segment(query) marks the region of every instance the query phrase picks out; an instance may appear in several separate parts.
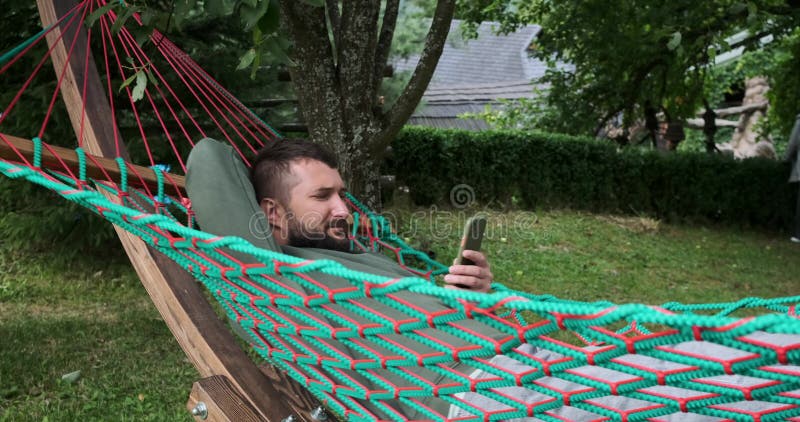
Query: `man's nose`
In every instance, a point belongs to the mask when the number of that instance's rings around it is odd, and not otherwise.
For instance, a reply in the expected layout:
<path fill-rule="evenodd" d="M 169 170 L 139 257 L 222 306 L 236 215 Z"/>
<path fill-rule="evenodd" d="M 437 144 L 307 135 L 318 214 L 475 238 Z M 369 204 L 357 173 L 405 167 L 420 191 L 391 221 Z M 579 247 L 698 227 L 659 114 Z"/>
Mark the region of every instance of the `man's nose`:
<path fill-rule="evenodd" d="M 350 213 L 347 204 L 342 197 L 336 195 L 333 200 L 334 200 L 333 208 L 331 213 L 332 217 L 338 219 L 342 219 L 348 217 Z"/>

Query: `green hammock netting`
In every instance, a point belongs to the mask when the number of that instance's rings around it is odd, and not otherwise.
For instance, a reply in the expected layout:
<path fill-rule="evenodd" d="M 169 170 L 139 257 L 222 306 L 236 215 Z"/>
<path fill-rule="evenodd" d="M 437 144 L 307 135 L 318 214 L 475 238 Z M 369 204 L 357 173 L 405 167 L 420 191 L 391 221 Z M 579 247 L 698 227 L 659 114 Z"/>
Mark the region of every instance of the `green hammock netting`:
<path fill-rule="evenodd" d="M 233 321 L 246 332 L 255 350 L 264 358 L 285 371 L 346 420 L 599 420 L 637 421 L 800 420 L 800 321 L 795 310 L 800 296 L 771 299 L 747 298 L 734 303 L 687 305 L 673 302 L 657 306 L 603 302 L 586 303 L 511 290 L 496 282 L 490 294 L 445 289 L 435 285 L 432 278 L 447 269 L 411 248 L 391 232 L 388 222 L 368 210 L 354 198 L 349 198 L 356 217 L 351 238 L 357 250 L 390 252 L 410 271 L 407 277 L 394 278 L 353 270 L 333 260 L 306 260 L 256 247 L 242 238 L 216 236 L 196 229 L 189 201 L 185 197 L 165 195 L 170 176 L 158 169 L 158 189 L 148 190 L 130 188 L 130 167 L 118 159 L 122 177 L 117 180 L 88 179 L 84 152 L 76 150 L 81 163 L 77 173 L 55 166 L 43 169 L 40 154 L 48 146 L 36 140 L 36 158 L 0 160 L 0 172 L 13 179 L 26 179 L 86 208 L 130 232 L 178 263 L 208 289 Z M 226 116 L 238 115 L 252 133 L 269 129 L 171 44 L 159 39 L 173 70 L 194 76 L 190 84 L 209 93 L 202 102 L 229 105 Z M 73 15 L 86 14 L 105 3 L 86 0 L 75 7 Z M 758 308 L 762 315 L 746 318 L 730 317 L 735 310 Z M 113 26 L 114 10 L 100 17 L 100 29 Z M 572 332 L 587 342 L 576 346 L 558 333 Z M 187 121 L 185 112 L 176 114 L 176 120 Z M 133 43 L 116 41 L 135 52 Z M 111 30 L 102 33 L 113 44 Z M 424 265 L 411 269 L 411 261 Z"/>
<path fill-rule="evenodd" d="M 590 420 L 601 418 L 636 420 L 683 412 L 740 420 L 780 420 L 798 414 L 800 395 L 800 324 L 794 310 L 800 297 L 769 299 L 748 298 L 735 303 L 688 305 L 673 303 L 658 307 L 636 304 L 584 303 L 508 290 L 495 282 L 495 294 L 445 290 L 420 277 L 394 279 L 351 270 L 333 261 L 308 261 L 254 247 L 240 238 L 214 236 L 179 223 L 174 216 L 187 216 L 187 209 L 177 201 L 161 202 L 132 189 L 127 195 L 112 185 L 97 182 L 96 187 L 125 200 L 117 205 L 89 185 L 30 166 L 1 161 L 0 170 L 10 178 L 23 178 L 52 190 L 133 233 L 186 268 L 213 293 L 231 318 L 249 333 L 258 353 L 290 373 L 333 409 L 351 420 L 401 419 L 412 408 L 420 419 L 447 420 L 449 415 L 436 413 L 431 397 L 456 406 L 473 415 L 494 420 L 530 416 Z M 723 316 L 735 309 L 765 307 L 776 313 L 741 319 Z M 438 299 L 444 306 L 425 310 L 407 301 L 409 292 Z M 573 346 L 552 336 L 560 330 L 569 330 L 592 342 L 586 347 Z M 325 275 L 347 280 L 352 288 L 331 288 L 314 280 Z M 228 251 L 244 253 L 257 259 L 261 265 L 241 264 Z M 292 280 L 306 289 L 305 295 L 289 288 L 284 280 Z M 694 311 L 717 309 L 718 315 L 701 316 Z M 160 210 L 157 214 L 138 210 L 145 204 Z M 372 237 L 361 241 L 373 245 L 382 240 Z M 467 328 L 481 327 L 494 337 Z M 372 215 L 378 228 L 385 222 Z M 399 240 L 390 235 L 387 246 Z M 662 327 L 650 332 L 645 326 Z M 399 342 L 398 336 L 414 342 Z M 342 350 L 358 351 L 351 356 Z"/>

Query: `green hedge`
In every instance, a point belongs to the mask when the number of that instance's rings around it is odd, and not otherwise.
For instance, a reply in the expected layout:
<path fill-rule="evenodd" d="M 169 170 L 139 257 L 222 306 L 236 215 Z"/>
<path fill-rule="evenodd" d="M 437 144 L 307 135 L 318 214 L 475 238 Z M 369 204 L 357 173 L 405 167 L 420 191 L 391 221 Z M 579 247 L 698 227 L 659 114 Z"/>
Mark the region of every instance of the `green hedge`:
<path fill-rule="evenodd" d="M 456 185 L 467 185 L 474 191 L 476 201 L 481 204 L 507 205 L 513 202 L 529 209 L 563 207 L 593 211 L 644 214 L 672 220 L 707 220 L 777 229 L 791 228 L 797 192 L 788 182 L 789 164 L 766 159 L 735 160 L 731 157 L 701 153 L 664 153 L 634 148 L 617 151 L 616 146 L 606 141 L 555 134 L 507 131 L 475 132 L 406 127 L 394 141 L 392 157 L 386 162 L 385 171 L 395 175 L 399 184 L 407 186 L 416 205 L 446 204 L 450 202 L 450 192 Z"/>

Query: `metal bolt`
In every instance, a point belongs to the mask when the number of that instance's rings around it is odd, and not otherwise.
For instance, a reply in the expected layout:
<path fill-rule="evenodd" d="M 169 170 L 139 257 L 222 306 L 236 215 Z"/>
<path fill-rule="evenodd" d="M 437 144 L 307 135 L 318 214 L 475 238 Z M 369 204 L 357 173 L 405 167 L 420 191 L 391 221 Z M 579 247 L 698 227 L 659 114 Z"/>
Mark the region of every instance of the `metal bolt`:
<path fill-rule="evenodd" d="M 295 418 L 294 415 L 290 415 L 280 421 L 283 422 L 295 422 Z"/>
<path fill-rule="evenodd" d="M 328 420 L 328 416 L 324 407 L 320 406 L 318 406 L 311 411 L 310 415 L 313 420 L 320 421 L 326 421 Z"/>
<path fill-rule="evenodd" d="M 205 403 L 201 401 L 197 403 L 191 411 L 191 414 L 196 417 L 198 417 L 202 420 L 205 420 L 208 416 L 208 409 Z"/>

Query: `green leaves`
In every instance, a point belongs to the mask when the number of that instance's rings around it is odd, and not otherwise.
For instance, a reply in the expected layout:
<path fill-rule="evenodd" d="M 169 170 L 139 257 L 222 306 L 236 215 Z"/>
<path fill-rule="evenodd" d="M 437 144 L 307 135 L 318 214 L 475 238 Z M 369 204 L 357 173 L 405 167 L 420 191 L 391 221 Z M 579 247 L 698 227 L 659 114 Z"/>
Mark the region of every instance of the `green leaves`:
<path fill-rule="evenodd" d="M 320 7 L 324 6 L 324 0 L 300 0 L 304 3 L 308 5 L 316 7 Z"/>
<path fill-rule="evenodd" d="M 197 0 L 174 0 L 173 6 L 172 21 L 179 29 L 183 23 L 186 18 L 191 16 L 197 12 Z"/>
<path fill-rule="evenodd" d="M 270 0 L 250 0 L 248 1 L 243 1 L 239 12 L 245 31 L 250 31 L 257 25 L 263 16 L 267 13 L 270 8 Z M 274 13 L 277 14 L 277 9 Z"/>
<path fill-rule="evenodd" d="M 279 27 L 280 12 L 279 9 L 278 0 L 269 0 L 269 7 L 265 13 L 263 14 L 258 22 L 258 27 L 261 32 L 266 34 L 270 34 L 278 31 Z"/>
<path fill-rule="evenodd" d="M 233 13 L 236 2 L 233 0 L 206 0 L 204 3 L 204 9 L 207 14 L 211 17 L 218 17 L 227 16 Z"/>
<path fill-rule="evenodd" d="M 251 65 L 256 57 L 257 54 L 255 49 L 251 47 L 240 59 L 240 61 L 236 69 L 239 70 L 245 69 Z"/>
<path fill-rule="evenodd" d="M 134 85 L 130 95 L 133 102 L 137 102 L 143 98 L 147 87 L 148 81 L 154 86 L 158 86 L 158 81 L 149 69 L 149 64 L 141 67 L 134 67 L 135 73 L 124 81 L 119 88 L 119 92 L 134 83 Z M 129 57 L 128 61 L 132 63 L 133 59 Z"/>
<path fill-rule="evenodd" d="M 125 25 L 126 21 L 134 15 L 137 11 L 139 10 L 133 7 L 124 7 L 117 16 L 117 18 L 113 25 L 111 29 L 114 34 L 118 33 L 121 28 Z"/>
<path fill-rule="evenodd" d="M 141 14 L 143 18 L 143 23 L 147 26 L 153 17 L 153 11 L 149 9 L 145 9 L 139 6 L 133 5 L 125 5 L 115 1 L 110 2 L 95 10 L 84 19 L 84 24 L 87 28 L 91 28 L 99 19 L 113 9 L 116 10 L 117 18 L 112 26 L 112 32 L 116 34 L 126 23 L 129 19 L 137 13 Z"/>
<path fill-rule="evenodd" d="M 675 31 L 672 35 L 668 43 L 667 42 L 667 47 L 670 51 L 674 51 L 675 50 L 680 46 L 682 39 L 682 35 L 680 31 Z"/>
<path fill-rule="evenodd" d="M 147 85 L 147 77 L 144 71 L 142 69 L 134 75 L 136 79 L 136 83 L 131 93 L 131 97 L 134 102 L 142 99 L 144 95 L 145 89 Z"/>
<path fill-rule="evenodd" d="M 553 58 L 572 64 L 569 68 L 551 69 L 540 82 L 549 84 L 546 103 L 554 118 L 547 118 L 547 129 L 576 131 L 565 126 L 564 121 L 576 128 L 587 127 L 581 133 L 594 133 L 603 122 L 623 112 L 628 123 L 642 118 L 642 111 L 648 102 L 657 109 L 665 109 L 673 120 L 694 115 L 703 98 L 706 76 L 717 55 L 730 50 L 725 42 L 726 38 L 746 29 L 751 34 L 769 34 L 779 39 L 795 28 L 800 17 L 800 9 L 787 6 L 784 0 L 732 0 L 720 1 L 672 0 L 668 2 L 643 2 L 635 0 L 571 2 L 567 1 L 529 0 L 517 2 L 510 0 L 462 0 L 466 5 L 459 10 L 460 15 L 475 22 L 495 15 L 505 27 L 527 23 L 542 25 L 544 29 L 535 40 L 537 48 L 531 52 L 543 62 Z M 754 37 L 743 42 L 748 47 L 762 48 Z M 515 8 L 503 8 L 511 2 L 515 3 Z"/>
<path fill-rule="evenodd" d="M 87 28 L 91 28 L 98 19 L 112 9 L 117 3 L 111 2 L 99 8 L 87 16 L 84 23 Z"/>
<path fill-rule="evenodd" d="M 255 8 L 243 3 L 239 14 L 245 25 L 245 30 L 252 31 L 253 47 L 243 54 L 240 58 L 237 70 L 243 70 L 249 66 L 251 70 L 250 75 L 251 79 L 255 79 L 258 70 L 265 58 L 272 62 L 287 63 L 291 62 L 286 52 L 289 47 L 288 41 L 278 32 L 279 26 L 279 6 L 277 0 L 252 0 L 252 2 L 258 1 Z"/>
<path fill-rule="evenodd" d="M 119 90 L 121 91 L 135 81 L 136 83 L 131 91 L 131 99 L 135 102 L 141 100 L 144 96 L 144 91 L 147 86 L 147 76 L 145 73 L 144 68 L 135 73 L 131 77 L 127 79 L 120 85 Z"/>

